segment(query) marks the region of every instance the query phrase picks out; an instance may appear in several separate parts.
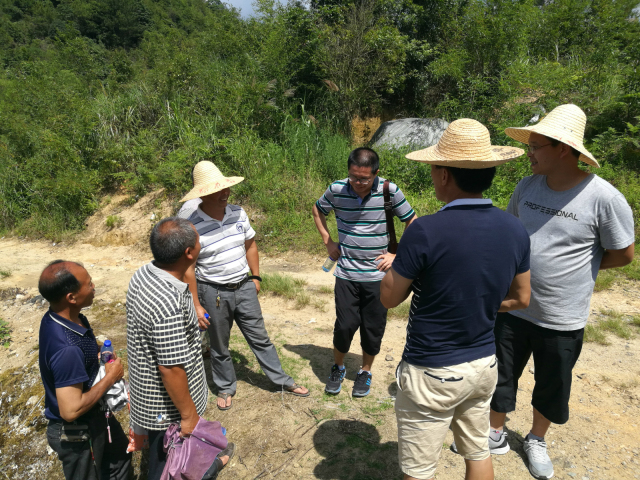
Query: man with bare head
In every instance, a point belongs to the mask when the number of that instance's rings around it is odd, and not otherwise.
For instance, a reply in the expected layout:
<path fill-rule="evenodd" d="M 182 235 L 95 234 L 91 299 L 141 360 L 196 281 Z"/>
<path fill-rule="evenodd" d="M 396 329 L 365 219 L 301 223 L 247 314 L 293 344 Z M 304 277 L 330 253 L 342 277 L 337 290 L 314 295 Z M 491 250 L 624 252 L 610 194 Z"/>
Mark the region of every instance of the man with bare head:
<path fill-rule="evenodd" d="M 106 365 L 106 376 L 92 386 L 100 368 L 98 344 L 87 319 L 80 311 L 93 303 L 95 289 L 90 275 L 83 266 L 75 262 L 56 260 L 48 265 L 41 274 L 38 286 L 40 293 L 52 306 L 42 319 L 39 335 L 39 366 L 45 390 L 45 415 L 49 420 L 47 435 L 49 444 L 62 461 L 65 479 L 127 479 L 132 458 L 126 451 L 128 440 L 119 423 L 114 417 L 107 419 L 99 409 L 98 402 L 111 386 L 123 377 L 124 372 L 120 359 Z M 109 441 L 107 426 L 111 429 Z"/>

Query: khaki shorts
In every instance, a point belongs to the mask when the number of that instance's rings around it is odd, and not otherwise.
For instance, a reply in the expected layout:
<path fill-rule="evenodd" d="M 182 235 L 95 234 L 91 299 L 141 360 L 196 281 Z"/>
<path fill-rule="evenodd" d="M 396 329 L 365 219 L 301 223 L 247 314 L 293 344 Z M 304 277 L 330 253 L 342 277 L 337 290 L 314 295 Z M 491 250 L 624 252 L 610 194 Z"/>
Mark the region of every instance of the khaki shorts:
<path fill-rule="evenodd" d="M 415 366 L 402 361 L 396 372 L 396 377 L 399 388 L 395 405 L 398 426 L 399 450 L 399 462 L 404 473 L 418 479 L 429 479 L 434 476 L 437 464 L 448 429 L 451 427 L 458 452 L 467 460 L 485 460 L 490 454 L 488 445 L 490 401 L 497 383 L 497 361 L 494 355 L 474 361 L 448 367 L 432 368 Z"/>

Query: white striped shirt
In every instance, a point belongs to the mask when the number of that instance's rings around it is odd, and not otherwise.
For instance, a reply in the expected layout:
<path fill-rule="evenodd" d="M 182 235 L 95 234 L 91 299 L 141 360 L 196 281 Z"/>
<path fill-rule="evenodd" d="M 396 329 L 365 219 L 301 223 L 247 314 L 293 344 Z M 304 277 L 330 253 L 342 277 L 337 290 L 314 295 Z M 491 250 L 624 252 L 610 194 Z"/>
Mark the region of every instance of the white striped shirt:
<path fill-rule="evenodd" d="M 255 232 L 251 226 L 246 212 L 238 205 L 227 205 L 222 221 L 211 218 L 198 207 L 196 211 L 191 214 L 188 219 L 194 226 L 200 235 L 201 250 L 196 265 L 196 276 L 198 280 L 220 284 L 236 283 L 242 280 L 250 270 L 246 258 L 245 241 L 250 240 L 255 236 Z"/>
<path fill-rule="evenodd" d="M 127 313 L 127 347 L 130 394 L 130 416 L 133 423 L 150 430 L 165 430 L 169 423 L 178 421 L 181 417 L 164 386 L 158 366 L 182 365 L 186 372 L 189 391 L 199 416 L 206 410 L 208 390 L 205 379 L 204 365 L 201 354 L 201 342 L 193 300 L 187 284 L 150 263 L 143 266 L 133 275 L 128 288 L 126 305 Z M 157 423 L 158 414 L 166 415 L 166 423 Z"/>

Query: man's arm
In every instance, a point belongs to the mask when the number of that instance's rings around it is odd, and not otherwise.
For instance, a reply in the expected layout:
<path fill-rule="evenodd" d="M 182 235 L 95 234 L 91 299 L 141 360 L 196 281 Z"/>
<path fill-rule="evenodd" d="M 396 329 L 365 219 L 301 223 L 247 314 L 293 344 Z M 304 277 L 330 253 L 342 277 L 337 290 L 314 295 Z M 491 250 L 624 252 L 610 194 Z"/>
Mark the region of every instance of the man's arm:
<path fill-rule="evenodd" d="M 322 238 L 323 242 L 327 249 L 328 254 L 332 259 L 336 260 L 340 257 L 340 252 L 339 245 L 332 240 L 327 224 L 325 215 L 320 212 L 315 204 L 314 204 L 312 211 L 315 224 Z"/>
<path fill-rule="evenodd" d="M 632 262 L 634 257 L 634 243 L 623 249 L 617 250 L 605 250 L 601 262 L 599 269 L 602 270 L 626 266 Z"/>
<path fill-rule="evenodd" d="M 252 275 L 259 276 L 259 254 L 258 250 L 257 245 L 254 238 L 245 241 L 245 247 L 247 262 L 250 269 Z M 256 289 L 259 294 L 260 291 L 260 281 L 256 279 L 253 279 Z"/>
<path fill-rule="evenodd" d="M 414 222 L 418 217 L 415 213 L 410 219 L 405 222 L 404 223 L 404 229 L 406 230 L 410 224 Z"/>
<path fill-rule="evenodd" d="M 197 282 L 195 272 L 195 262 L 189 268 L 185 274 L 185 279 L 189 286 L 189 289 L 192 295 L 200 330 L 201 329 L 206 329 L 209 325 L 209 321 L 205 319 L 204 315 L 208 312 L 201 305 L 198 297 L 197 286 Z"/>
<path fill-rule="evenodd" d="M 531 293 L 530 280 L 531 277 L 530 270 L 515 276 L 510 286 L 508 294 L 502 302 L 498 311 L 501 312 L 506 312 L 525 308 L 529 306 Z"/>
<path fill-rule="evenodd" d="M 380 290 L 380 300 L 385 308 L 394 308 L 404 301 L 409 296 L 411 289 L 412 279 L 408 279 L 403 277 L 392 268 L 391 268 L 382 280 Z"/>
<path fill-rule="evenodd" d="M 111 387 L 115 383 L 124 377 L 124 370 L 119 357 L 113 362 L 105 365 L 106 375 L 97 384 L 91 387 L 88 391 L 83 393 L 82 388 L 82 383 L 60 388 L 56 388 L 56 396 L 58 403 L 60 415 L 65 421 L 70 422 L 74 421 L 82 415 L 88 412 Z"/>
<path fill-rule="evenodd" d="M 186 371 L 182 365 L 163 366 L 159 365 L 158 368 L 160 372 L 162 380 L 166 390 L 181 416 L 181 435 L 190 435 L 198 422 L 199 418 L 195 405 L 190 395 Z"/>

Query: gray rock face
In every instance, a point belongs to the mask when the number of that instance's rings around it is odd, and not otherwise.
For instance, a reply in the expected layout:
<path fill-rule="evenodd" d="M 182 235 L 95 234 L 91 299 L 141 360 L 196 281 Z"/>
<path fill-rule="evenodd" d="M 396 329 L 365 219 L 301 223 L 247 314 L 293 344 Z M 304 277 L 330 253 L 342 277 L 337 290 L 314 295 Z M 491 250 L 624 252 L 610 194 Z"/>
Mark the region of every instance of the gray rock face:
<path fill-rule="evenodd" d="M 369 143 L 372 148 L 384 147 L 391 148 L 400 148 L 408 146 L 415 149 L 426 148 L 436 144 L 449 123 L 443 119 L 431 118 L 406 118 L 386 122 L 381 125 L 375 133 Z"/>

